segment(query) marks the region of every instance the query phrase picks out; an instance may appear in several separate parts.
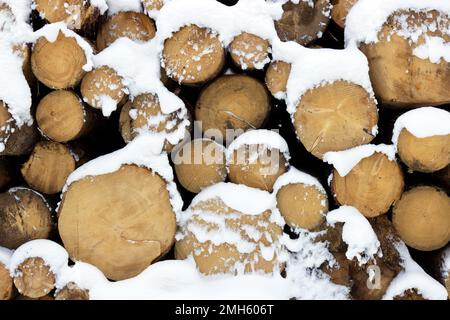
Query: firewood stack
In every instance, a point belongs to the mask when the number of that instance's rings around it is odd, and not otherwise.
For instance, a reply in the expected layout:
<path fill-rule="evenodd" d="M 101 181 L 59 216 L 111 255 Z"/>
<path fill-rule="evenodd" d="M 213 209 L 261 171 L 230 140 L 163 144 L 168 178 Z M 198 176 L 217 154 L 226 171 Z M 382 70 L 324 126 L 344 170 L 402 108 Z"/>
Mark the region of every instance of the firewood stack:
<path fill-rule="evenodd" d="M 450 111 L 450 4 L 412 0 L 241 0 L 237 1 L 187 0 L 0 0 L 0 257 L 0 299 L 41 299 L 74 300 L 128 298 L 217 298 L 356 299 L 447 299 L 450 292 Z M 249 280 L 257 272 L 260 280 Z"/>

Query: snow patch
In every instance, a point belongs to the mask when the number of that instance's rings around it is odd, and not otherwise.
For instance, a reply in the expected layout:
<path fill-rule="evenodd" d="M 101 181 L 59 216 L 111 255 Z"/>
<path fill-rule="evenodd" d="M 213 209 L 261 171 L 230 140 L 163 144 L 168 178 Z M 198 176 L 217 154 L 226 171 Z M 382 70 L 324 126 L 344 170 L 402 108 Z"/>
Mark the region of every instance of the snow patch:
<path fill-rule="evenodd" d="M 321 192 L 326 194 L 326 192 L 322 185 L 317 178 L 314 177 L 295 168 L 291 166 L 289 170 L 278 178 L 275 183 L 273 187 L 273 194 L 277 194 L 280 189 L 284 186 L 291 184 L 302 184 L 308 186 L 313 186 Z"/>
<path fill-rule="evenodd" d="M 9 268 L 10 261 L 14 251 L 7 248 L 1 247 L 0 248 L 0 264 L 2 264 L 7 268 Z"/>

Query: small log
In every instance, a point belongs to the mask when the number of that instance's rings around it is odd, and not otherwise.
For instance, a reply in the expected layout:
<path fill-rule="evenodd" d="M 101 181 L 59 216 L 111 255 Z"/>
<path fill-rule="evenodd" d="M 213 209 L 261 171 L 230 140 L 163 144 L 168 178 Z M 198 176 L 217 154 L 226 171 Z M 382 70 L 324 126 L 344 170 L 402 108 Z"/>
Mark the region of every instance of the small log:
<path fill-rule="evenodd" d="M 43 141 L 38 143 L 27 161 L 22 167 L 21 172 L 26 182 L 34 189 L 47 194 L 52 194 L 61 192 L 63 188 L 68 176 L 75 170 L 76 162 L 69 148 L 62 144 L 51 141 Z"/>
<path fill-rule="evenodd" d="M 162 64 L 167 75 L 178 83 L 186 85 L 200 85 L 214 78 L 219 74 L 223 67 L 225 62 L 225 51 L 217 35 L 210 30 L 205 28 L 201 28 L 195 25 L 191 25 L 182 28 L 171 36 L 172 37 L 166 40 L 164 44 Z"/>
<path fill-rule="evenodd" d="M 244 70 L 249 70 L 262 69 L 270 60 L 269 56 L 270 50 L 270 45 L 268 41 L 257 36 L 249 33 L 244 32 L 235 37 L 231 43 L 230 42 L 229 50 L 233 63 L 237 66 Z"/>
<path fill-rule="evenodd" d="M 10 275 L 10 273 L 6 266 L 1 263 L 0 264 L 0 300 L 9 300 L 13 298 L 14 291 L 13 280 Z"/>
<path fill-rule="evenodd" d="M 158 11 L 162 8 L 164 4 L 164 0 L 142 0 L 143 5 L 146 12 L 153 11 Z"/>
<path fill-rule="evenodd" d="M 78 30 L 84 29 L 94 24 L 99 15 L 99 10 L 88 2 L 90 1 L 80 0 L 34 0 L 35 9 L 39 14 L 40 16 L 50 23 L 54 23 L 62 21 L 71 29 Z"/>
<path fill-rule="evenodd" d="M 252 187 L 272 192 L 274 184 L 278 178 L 280 176 L 286 172 L 288 166 L 288 162 L 284 155 L 277 149 L 268 148 L 263 145 L 242 145 L 241 147 L 234 151 L 229 164 L 229 177 L 230 181 L 239 184 L 243 184 Z"/>
<path fill-rule="evenodd" d="M 358 0 L 331 0 L 332 6 L 333 4 L 332 11 L 332 19 L 340 28 L 344 29 L 345 25 L 346 18 L 351 8 L 355 5 Z"/>
<path fill-rule="evenodd" d="M 72 282 L 70 282 L 65 286 L 61 289 L 61 290 L 57 292 L 55 296 L 55 300 L 89 300 L 89 294 L 88 290 L 81 289 L 78 285 Z"/>
<path fill-rule="evenodd" d="M 205 274 L 214 274 L 229 273 L 234 274 L 238 270 L 248 273 L 257 272 L 272 273 L 280 267 L 275 253 L 271 260 L 263 258 L 262 246 L 269 247 L 277 242 L 282 234 L 282 228 L 276 224 L 270 221 L 271 211 L 266 211 L 257 215 L 248 214 L 237 211 L 229 207 L 219 199 L 209 199 L 198 203 L 193 209 L 193 215 L 189 220 L 188 224 L 182 231 L 184 235 L 182 239 L 177 240 L 175 247 L 175 258 L 182 260 L 192 255 L 199 271 Z M 249 252 L 241 253 L 235 243 L 224 242 L 216 245 L 212 239 L 197 239 L 194 233 L 189 231 L 189 223 L 204 231 L 206 236 L 224 240 L 226 232 L 233 232 L 250 245 L 254 245 L 255 249 Z M 262 234 L 258 240 L 253 237 L 255 233 L 249 235 L 246 230 L 255 230 L 257 234 Z M 201 216 L 206 211 L 209 215 L 213 215 L 215 220 L 205 219 Z M 211 222 L 224 220 L 223 226 L 220 222 Z"/>
<path fill-rule="evenodd" d="M 435 172 L 447 167 L 450 163 L 450 135 L 442 135 L 423 138 L 418 138 L 412 134 L 407 129 L 403 129 L 400 134 L 398 140 L 398 153 L 401 159 L 411 170 L 428 173 Z"/>
<path fill-rule="evenodd" d="M 427 251 L 435 250 L 444 247 L 450 240 L 450 197 L 443 191 L 435 187 L 429 186 L 420 186 L 412 189 L 404 193 L 401 198 L 395 205 L 393 211 L 393 222 L 396 229 L 402 240 L 409 246 L 418 250 Z"/>
<path fill-rule="evenodd" d="M 62 143 L 74 140 L 86 134 L 92 129 L 94 117 L 91 111 L 86 108 L 79 97 L 73 91 L 65 90 L 56 90 L 43 97 L 38 105 L 36 112 L 36 121 L 43 135 L 51 140 Z"/>
<path fill-rule="evenodd" d="M 368 143 L 374 139 L 373 129 L 376 125 L 378 121 L 378 113 L 376 104 L 367 91 L 358 85 L 343 81 L 338 81 L 307 91 L 302 97 L 294 115 L 294 126 L 299 139 L 308 151 L 318 158 L 322 158 L 325 153 L 331 151 L 340 151 L 352 148 L 360 145 Z"/>
<path fill-rule="evenodd" d="M 23 155 L 29 153 L 33 147 L 38 137 L 38 133 L 35 125 L 31 125 L 23 124 L 21 127 L 17 126 L 16 122 L 9 112 L 6 104 L 0 100 L 0 156 L 6 155 L 7 156 L 12 156 Z"/>
<path fill-rule="evenodd" d="M 0 246 L 6 247 L 10 249 L 16 249 L 21 245 L 31 240 L 38 239 L 45 239 L 49 237 L 52 230 L 52 222 L 51 211 L 43 197 L 31 189 L 21 188 L 14 188 L 0 195 Z"/>
<path fill-rule="evenodd" d="M 76 86 L 81 80 L 85 73 L 82 67 L 86 64 L 87 59 L 83 50 L 78 44 L 75 38 L 71 37 L 67 37 L 60 31 L 55 42 L 50 42 L 44 37 L 39 38 L 34 46 L 31 58 L 31 64 L 33 72 L 37 79 L 49 88 L 56 89 L 64 89 Z"/>
<path fill-rule="evenodd" d="M 444 32 L 450 27 L 450 20 L 449 16 L 434 10 L 423 12 L 418 12 L 410 10 L 397 11 L 389 17 L 378 34 L 379 42 L 361 45 L 360 48 L 368 58 L 370 70 L 370 77 L 375 92 L 381 103 L 399 108 L 408 108 L 412 106 L 425 106 L 446 104 L 450 102 L 450 92 L 449 88 L 450 78 L 448 71 L 448 64 L 443 58 L 437 63 L 433 63 L 428 59 L 421 59 L 413 53 L 414 49 L 424 43 L 426 37 L 438 37 L 444 39 L 444 43 L 448 43 L 448 37 Z M 396 33 L 404 28 L 406 24 L 413 34 L 415 30 L 423 30 L 425 26 L 436 26 L 436 30 L 425 30 L 416 44 Z"/>
<path fill-rule="evenodd" d="M 285 94 L 287 89 L 287 84 L 289 77 L 291 69 L 291 65 L 283 61 L 274 61 L 269 64 L 266 73 L 265 82 L 269 90 L 273 96 L 277 96 L 279 94 Z"/>
<path fill-rule="evenodd" d="M 225 158 L 224 147 L 211 140 L 205 139 L 197 139 L 184 144 L 175 154 L 173 159 L 176 175 L 179 182 L 184 188 L 193 193 L 198 193 L 206 187 L 226 180 L 227 174 L 226 162 Z"/>
<path fill-rule="evenodd" d="M 195 112 L 195 117 L 197 121 L 202 121 L 202 127 L 203 133 L 209 130 L 218 130 L 222 135 L 223 140 L 226 136 L 226 129 L 236 130 L 240 129 L 244 130 L 260 128 L 264 123 L 271 109 L 269 97 L 265 86 L 255 79 L 248 76 L 240 75 L 226 75 L 217 79 L 205 88 L 201 93 L 196 105 Z"/>
<path fill-rule="evenodd" d="M 83 100 L 92 107 L 101 110 L 105 99 L 112 100 L 118 105 L 126 99 L 125 88 L 123 84 L 123 79 L 118 75 L 116 71 L 106 66 L 102 66 L 87 73 L 84 77 L 81 83 L 80 89 Z"/>
<path fill-rule="evenodd" d="M 330 0 L 314 0 L 312 1 L 297 1 L 297 4 L 292 1 L 288 1 L 282 5 L 283 14 L 280 20 L 275 21 L 275 27 L 279 36 L 282 41 L 295 41 L 302 45 L 306 45 L 321 37 L 329 22 L 331 7 Z"/>
<path fill-rule="evenodd" d="M 384 153 L 375 153 L 371 156 L 363 159 L 345 176 L 341 177 L 337 170 L 334 170 L 331 187 L 336 200 L 340 205 L 349 205 L 358 209 L 361 213 L 367 217 L 375 217 L 386 213 L 390 208 L 401 196 L 404 186 L 404 180 L 401 168 L 396 161 L 391 161 Z"/>
<path fill-rule="evenodd" d="M 190 117 L 189 111 L 182 117 L 182 110 L 178 110 L 169 114 L 164 114 L 157 96 L 152 94 L 142 94 L 134 98 L 132 102 L 127 103 L 122 107 L 119 120 L 119 127 L 122 137 L 126 143 L 130 142 L 138 135 L 140 130 L 144 130 L 154 132 L 159 132 L 171 133 L 177 130 L 183 120 Z M 174 147 L 167 139 L 164 145 L 164 151 L 170 152 Z M 189 131 L 191 127 L 187 126 L 186 130 Z"/>
<path fill-rule="evenodd" d="M 96 43 L 97 50 L 101 51 L 110 45 L 116 40 L 121 37 L 126 37 L 135 41 L 149 41 L 155 36 L 156 32 L 155 26 L 152 20 L 145 14 L 137 12 L 125 12 L 121 11 L 107 18 L 107 20 L 100 26 L 97 34 Z"/>
<path fill-rule="evenodd" d="M 95 265 L 109 278 L 115 280 L 121 280 L 135 276 L 141 272 L 153 262 L 169 251 L 175 241 L 176 222 L 175 215 L 171 206 L 167 184 L 161 177 L 150 170 L 132 165 L 123 165 L 120 170 L 106 174 L 88 177 L 72 183 L 63 195 L 59 211 L 58 229 L 64 245 L 72 260 L 80 260 Z"/>
<path fill-rule="evenodd" d="M 30 257 L 21 263 L 16 270 L 17 274 L 14 278 L 14 283 L 20 294 L 30 298 L 40 298 L 45 296 L 53 290 L 55 286 L 55 275 L 51 272 L 49 267 L 41 257 Z"/>
<path fill-rule="evenodd" d="M 276 194 L 277 202 L 277 206 L 286 222 L 291 228 L 300 228 L 309 230 L 313 230 L 318 227 L 324 222 L 326 213 L 328 212 L 328 201 L 327 194 L 317 188 L 317 187 L 300 183 L 294 183 L 283 186 Z"/>

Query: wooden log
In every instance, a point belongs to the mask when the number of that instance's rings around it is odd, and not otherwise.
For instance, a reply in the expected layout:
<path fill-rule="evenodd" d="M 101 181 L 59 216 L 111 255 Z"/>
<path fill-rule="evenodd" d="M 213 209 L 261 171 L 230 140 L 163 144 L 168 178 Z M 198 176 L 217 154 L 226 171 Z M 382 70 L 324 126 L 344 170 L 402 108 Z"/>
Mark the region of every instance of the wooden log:
<path fill-rule="evenodd" d="M 12 161 L 9 159 L 5 157 L 0 157 L 0 191 L 4 190 L 12 181 L 14 176 L 14 169 Z"/>
<path fill-rule="evenodd" d="M 125 12 L 122 11 L 108 17 L 106 21 L 100 26 L 97 34 L 96 43 L 97 50 L 101 51 L 110 45 L 116 40 L 121 37 L 126 37 L 135 41 L 149 41 L 155 36 L 156 30 L 153 21 L 146 15 L 142 13 L 129 11 Z"/>
<path fill-rule="evenodd" d="M 343 177 L 334 169 L 331 185 L 332 191 L 337 202 L 342 205 L 348 205 L 353 206 L 358 209 L 361 213 L 367 217 L 375 217 L 386 213 L 390 208 L 401 196 L 404 186 L 404 180 L 401 168 L 396 161 L 391 161 L 385 154 L 376 152 L 372 156 L 362 159 L 347 175 Z"/>
<path fill-rule="evenodd" d="M 397 145 L 400 158 L 411 170 L 428 173 L 435 172 L 447 167 L 450 163 L 450 135 L 442 135 L 423 138 L 418 138 L 412 134 L 407 129 L 403 129 L 399 136 Z"/>
<path fill-rule="evenodd" d="M 274 97 L 280 94 L 285 94 L 287 89 L 287 84 L 289 77 L 291 69 L 291 65 L 283 61 L 274 61 L 269 64 L 266 73 L 265 82 L 269 90 Z"/>
<path fill-rule="evenodd" d="M 408 289 L 401 294 L 393 297 L 393 300 L 427 300 L 415 289 Z"/>
<path fill-rule="evenodd" d="M 235 37 L 229 46 L 229 50 L 232 61 L 234 64 L 244 70 L 249 70 L 262 69 L 270 60 L 269 56 L 270 50 L 270 45 L 268 41 L 257 36 L 249 33 L 244 32 Z"/>
<path fill-rule="evenodd" d="M 38 135 L 35 125 L 31 125 L 23 124 L 21 127 L 17 126 L 16 122 L 9 112 L 6 104 L 0 100 L 0 156 L 6 155 L 7 156 L 12 156 L 23 155 L 29 153 L 33 147 L 37 139 Z"/>
<path fill-rule="evenodd" d="M 434 10 L 423 12 L 419 12 L 410 10 L 394 12 L 386 21 L 378 35 L 379 41 L 375 43 L 361 45 L 360 48 L 368 58 L 370 70 L 370 78 L 376 94 L 381 103 L 395 107 L 425 106 L 446 104 L 450 102 L 450 76 L 448 72 L 448 63 L 443 59 L 434 64 L 428 59 L 421 59 L 413 53 L 414 49 L 423 44 L 425 37 L 436 37 L 444 39 L 444 43 L 448 43 L 449 39 L 445 32 L 450 26 L 449 16 Z M 421 30 L 421 35 L 416 43 L 399 35 L 398 32 L 405 28 L 406 24 L 412 31 Z M 425 26 L 436 26 L 436 30 L 427 30 Z"/>
<path fill-rule="evenodd" d="M 19 295 L 13 300 L 28 300 L 26 301 L 33 300 L 40 300 L 49 301 L 53 301 L 54 299 L 51 295 L 47 295 L 37 298 L 31 298 L 23 295 Z"/>
<path fill-rule="evenodd" d="M 368 143 L 374 138 L 374 134 L 373 130 L 378 121 L 378 114 L 377 107 L 374 100 L 370 96 L 368 92 L 358 85 L 343 81 L 337 81 L 332 83 L 307 91 L 302 97 L 294 115 L 294 126 L 296 130 L 297 136 L 308 151 L 318 158 L 322 158 L 325 153 L 331 151 L 340 151 Z"/>
<path fill-rule="evenodd" d="M 106 66 L 102 66 L 87 73 L 84 77 L 81 83 L 80 89 L 83 100 L 92 107 L 100 110 L 105 103 L 105 98 L 107 101 L 112 100 L 117 105 L 119 105 L 126 100 L 125 88 L 123 84 L 123 79 L 118 75 L 116 71 Z"/>
<path fill-rule="evenodd" d="M 31 240 L 38 239 L 45 239 L 49 237 L 52 230 L 52 225 L 51 210 L 43 197 L 33 190 L 25 188 L 14 188 L 0 195 L 0 246 L 12 249 L 16 249 L 21 245 Z"/>
<path fill-rule="evenodd" d="M 175 239 L 176 221 L 170 201 L 166 183 L 161 177 L 150 170 L 132 165 L 123 165 L 120 170 L 111 173 L 85 178 L 72 183 L 63 195 L 59 211 L 58 227 L 64 246 L 73 260 L 79 260 L 96 265 L 109 279 L 120 280 L 135 276 L 141 272 L 153 262 L 169 251 Z"/>
<path fill-rule="evenodd" d="M 260 128 L 264 123 L 270 111 L 270 102 L 268 94 L 263 84 L 251 77 L 242 75 L 226 75 L 217 79 L 205 88 L 201 93 L 196 105 L 195 112 L 195 117 L 197 121 L 201 121 L 203 133 L 209 130 L 219 130 L 223 138 L 226 137 L 226 129 L 237 130 L 241 129 L 244 130 Z"/>
<path fill-rule="evenodd" d="M 193 207 L 193 215 L 189 220 L 188 225 L 182 229 L 184 237 L 177 241 L 175 247 L 175 259 L 185 259 L 192 255 L 199 271 L 205 274 L 234 273 L 238 270 L 246 273 L 257 272 L 272 273 L 280 267 L 275 253 L 272 259 L 263 258 L 261 246 L 269 247 L 277 242 L 282 233 L 282 228 L 276 224 L 270 221 L 271 211 L 266 211 L 258 215 L 242 213 L 229 207 L 220 199 L 208 199 L 200 202 Z M 250 246 L 254 246 L 254 250 L 243 253 L 235 243 L 224 241 L 220 244 L 215 244 L 211 237 L 217 237 L 217 239 L 225 239 L 226 232 L 233 232 Z M 189 223 L 195 226 L 207 233 L 207 239 L 198 239 L 189 229 Z M 247 234 L 246 230 L 256 230 L 257 234 L 261 233 L 261 238 L 257 239 Z M 207 212 L 213 216 L 213 220 L 202 217 L 202 212 Z M 223 224 L 219 222 L 223 220 Z"/>
<path fill-rule="evenodd" d="M 343 253 L 336 253 L 332 255 L 336 260 L 334 265 L 330 266 L 327 261 L 320 267 L 321 271 L 328 275 L 330 277 L 330 281 L 335 284 L 348 287 L 352 287 L 352 281 L 350 277 L 350 262 Z"/>
<path fill-rule="evenodd" d="M 55 286 L 55 276 L 43 259 L 39 257 L 30 257 L 21 263 L 16 270 L 17 274 L 14 278 L 14 284 L 21 295 L 31 298 L 40 298 L 45 296 L 53 290 Z"/>
<path fill-rule="evenodd" d="M 133 140 L 142 130 L 161 133 L 164 132 L 170 134 L 177 130 L 181 124 L 183 120 L 191 118 L 188 111 L 183 117 L 181 109 L 168 114 L 163 113 L 158 97 L 152 94 L 142 94 L 134 98 L 132 102 L 127 103 L 122 107 L 119 120 L 119 128 L 123 139 L 127 143 Z M 170 142 L 166 140 L 164 146 L 164 151 L 171 152 L 174 147 Z M 187 131 L 191 130 L 190 129 L 189 125 L 186 130 Z"/>
<path fill-rule="evenodd" d="M 40 37 L 35 44 L 31 57 L 31 64 L 33 72 L 37 79 L 49 88 L 56 89 L 64 89 L 76 86 L 81 80 L 85 73 L 82 67 L 86 64 L 87 59 L 83 50 L 78 44 L 76 39 L 72 37 L 67 37 L 60 31 L 55 42 L 50 42 L 44 37 Z"/>
<path fill-rule="evenodd" d="M 333 4 L 332 11 L 332 19 L 340 28 L 344 29 L 345 25 L 346 18 L 351 8 L 355 5 L 358 0 L 331 0 L 332 6 Z"/>
<path fill-rule="evenodd" d="M 404 193 L 401 198 L 395 205 L 393 211 L 393 222 L 396 229 L 402 240 L 409 246 L 418 250 L 427 251 L 435 250 L 444 247 L 450 240 L 450 197 L 443 191 L 435 187 L 429 186 L 420 186 L 412 189 Z"/>
<path fill-rule="evenodd" d="M 0 264 L 0 300 L 9 300 L 13 298 L 14 291 L 13 280 L 10 275 L 9 271 L 6 267 L 6 266 L 1 263 Z"/>
<path fill-rule="evenodd" d="M 314 186 L 308 185 L 301 183 L 291 183 L 279 189 L 276 195 L 278 209 L 288 225 L 292 228 L 300 228 L 309 230 L 313 230 L 318 227 L 324 222 L 326 213 L 328 212 L 328 198 L 326 193 Z"/>
<path fill-rule="evenodd" d="M 162 64 L 167 75 L 178 83 L 186 85 L 200 85 L 214 78 L 219 74 L 223 67 L 225 62 L 225 51 L 217 35 L 210 30 L 205 28 L 201 28 L 195 25 L 190 25 L 182 28 L 165 41 L 164 46 Z"/>
<path fill-rule="evenodd" d="M 63 188 L 68 176 L 75 170 L 76 162 L 69 148 L 62 144 L 51 141 L 40 141 L 35 147 L 27 162 L 25 162 L 21 169 L 21 172 L 26 182 L 35 190 L 48 194 L 54 194 L 62 191 Z"/>
<path fill-rule="evenodd" d="M 226 180 L 227 175 L 227 171 L 224 147 L 213 141 L 206 139 L 197 139 L 184 144 L 176 153 L 173 159 L 175 172 L 179 183 L 187 190 L 194 193 L 198 193 L 206 187 Z"/>
<path fill-rule="evenodd" d="M 84 29 L 94 24 L 99 15 L 99 10 L 87 1 L 81 0 L 34 0 L 35 7 L 34 8 L 39 14 L 43 18 L 49 23 L 64 22 L 68 28 L 76 30 Z"/>
<path fill-rule="evenodd" d="M 88 133 L 92 129 L 95 116 L 91 111 L 85 107 L 80 98 L 73 91 L 65 90 L 56 90 L 43 97 L 38 105 L 36 112 L 36 120 L 40 130 L 44 136 L 54 141 L 63 143 L 74 140 Z"/>
<path fill-rule="evenodd" d="M 78 285 L 73 282 L 70 282 L 55 294 L 55 300 L 89 300 L 89 294 L 88 290 L 81 289 Z"/>
<path fill-rule="evenodd" d="M 280 20 L 275 21 L 275 27 L 279 36 L 282 41 L 295 41 L 302 45 L 306 45 L 321 37 L 329 22 L 331 7 L 330 0 L 314 0 L 312 1 L 297 1 L 297 4 L 292 1 L 288 1 L 282 5 L 283 14 Z"/>

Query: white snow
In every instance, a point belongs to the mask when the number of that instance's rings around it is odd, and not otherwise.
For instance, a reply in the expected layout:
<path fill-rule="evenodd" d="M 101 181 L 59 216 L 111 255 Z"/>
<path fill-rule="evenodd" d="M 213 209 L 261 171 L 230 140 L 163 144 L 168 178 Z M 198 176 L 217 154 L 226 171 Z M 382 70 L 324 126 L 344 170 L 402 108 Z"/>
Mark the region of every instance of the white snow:
<path fill-rule="evenodd" d="M 402 265 L 404 270 L 399 273 L 390 284 L 383 298 L 385 300 L 390 300 L 397 296 L 402 294 L 409 289 L 414 289 L 426 299 L 433 300 L 447 300 L 448 294 L 446 288 L 430 276 L 412 259 L 406 246 L 403 242 L 399 242 L 396 246 L 402 260 Z"/>
<path fill-rule="evenodd" d="M 417 47 L 413 50 L 413 54 L 423 60 L 428 59 L 433 63 L 440 63 L 443 58 L 446 62 L 450 62 L 450 43 L 444 42 L 444 38 L 436 37 L 425 36 L 425 43 Z"/>
<path fill-rule="evenodd" d="M 143 11 L 141 0 L 106 0 L 107 5 L 108 12 L 108 15 L 112 15 L 119 12 L 124 12 L 128 11 L 141 12 Z M 102 8 L 104 9 L 105 7 L 102 3 Z M 105 0 L 99 0 L 101 1 L 99 2 L 104 2 Z"/>
<path fill-rule="evenodd" d="M 433 107 L 422 107 L 406 112 L 396 119 L 393 131 L 392 141 L 395 147 L 397 147 L 398 139 L 401 132 L 404 129 L 418 138 L 423 138 L 450 134 L 450 112 L 445 110 Z"/>
<path fill-rule="evenodd" d="M 333 224 L 340 222 L 340 223 L 344 223 L 342 233 L 342 238 L 348 247 L 346 253 L 346 258 L 352 261 L 355 257 L 358 261 L 359 265 L 365 264 L 373 258 L 377 254 L 381 254 L 380 243 L 368 220 L 355 208 L 350 206 L 341 206 L 341 207 L 328 213 L 326 217 L 328 223 Z"/>
<path fill-rule="evenodd" d="M 100 14 L 104 14 L 108 9 L 108 6 L 107 1 L 109 0 L 90 0 L 90 4 L 94 7 L 98 8 L 98 9 L 100 12 Z"/>
<path fill-rule="evenodd" d="M 372 43 L 378 41 L 378 33 L 383 25 L 391 14 L 399 10 L 410 9 L 416 11 L 426 11 L 435 9 L 446 14 L 450 14 L 450 2 L 443 0 L 379 0 L 375 1 L 371 0 L 359 0 L 350 11 L 346 19 L 345 38 L 347 43 L 353 42 L 357 44 L 362 43 Z M 417 40 L 417 35 L 413 35 L 415 36 Z"/>
<path fill-rule="evenodd" d="M 170 166 L 167 154 L 161 152 L 161 148 L 165 139 L 164 135 L 153 133 L 142 133 L 127 145 L 125 147 L 114 152 L 97 158 L 86 163 L 70 174 L 63 189 L 63 194 L 71 183 L 89 176 L 95 176 L 114 172 L 119 170 L 122 165 L 131 164 L 147 168 L 159 175 L 167 182 L 167 188 L 169 192 L 171 204 L 173 209 L 176 214 L 181 210 L 183 203 L 175 183 L 173 181 L 174 177 L 171 165 Z"/>
<path fill-rule="evenodd" d="M 0 247 L 0 264 L 3 264 L 7 269 L 9 266 L 12 255 L 14 251 L 4 247 Z"/>
<path fill-rule="evenodd" d="M 450 246 L 448 246 L 444 251 L 442 258 L 441 269 L 441 274 L 444 279 L 448 279 L 450 274 Z"/>
<path fill-rule="evenodd" d="M 313 186 L 321 192 L 326 194 L 326 192 L 322 185 L 317 178 L 314 177 L 295 168 L 291 166 L 289 170 L 278 178 L 275 183 L 273 187 L 273 194 L 277 194 L 280 189 L 284 186 L 291 184 L 302 184 L 308 186 Z"/>
<path fill-rule="evenodd" d="M 330 152 L 325 153 L 323 160 L 327 163 L 332 164 L 341 177 L 345 177 L 360 161 L 371 156 L 375 153 L 382 153 L 386 155 L 390 161 L 395 161 L 396 157 L 395 147 L 392 145 L 379 144 L 379 145 L 368 144 L 359 146 L 346 150 L 342 151 Z"/>
<path fill-rule="evenodd" d="M 291 159 L 290 158 L 288 145 L 284 138 L 277 132 L 272 130 L 260 129 L 255 130 L 249 130 L 239 136 L 231 142 L 227 149 L 227 158 L 229 159 L 233 154 L 233 152 L 237 150 L 244 145 L 260 145 L 272 150 L 277 149 L 282 153 L 287 160 Z"/>
<path fill-rule="evenodd" d="M 261 190 L 242 185 L 231 183 L 226 183 L 222 182 L 208 187 L 202 190 L 192 201 L 190 206 L 192 207 L 201 202 L 217 198 L 221 200 L 229 207 L 242 213 L 253 215 L 258 215 L 267 210 L 272 210 L 275 206 L 275 199 L 271 194 L 266 191 Z"/>
<path fill-rule="evenodd" d="M 17 269 L 19 265 L 27 259 L 30 258 L 40 257 L 44 260 L 46 265 L 49 266 L 51 272 L 57 275 L 61 268 L 67 266 L 69 257 L 68 254 L 64 248 L 58 244 L 52 241 L 44 239 L 39 239 L 30 241 L 22 245 L 14 251 L 9 264 L 9 270 L 12 276 L 16 276 L 18 271 Z"/>

